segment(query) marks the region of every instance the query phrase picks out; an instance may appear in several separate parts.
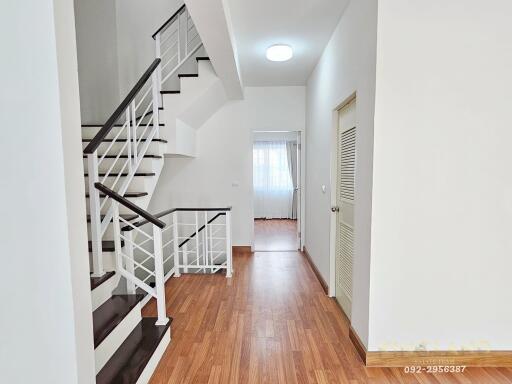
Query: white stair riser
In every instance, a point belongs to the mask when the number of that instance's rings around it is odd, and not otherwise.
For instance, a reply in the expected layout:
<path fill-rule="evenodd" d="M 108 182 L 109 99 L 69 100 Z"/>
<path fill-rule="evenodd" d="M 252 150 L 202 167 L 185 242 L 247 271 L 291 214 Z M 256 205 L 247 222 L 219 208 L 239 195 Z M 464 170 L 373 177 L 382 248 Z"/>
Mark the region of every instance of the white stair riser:
<path fill-rule="evenodd" d="M 204 89 L 209 87 L 209 84 L 217 78 L 210 61 L 198 61 L 198 77 L 180 77 L 180 95 L 196 97 L 201 94 Z M 164 112 L 166 107 L 164 106 Z"/>
<path fill-rule="evenodd" d="M 210 60 L 201 60 L 199 61 L 198 62 L 198 70 L 199 78 L 213 78 L 217 77 Z"/>
<path fill-rule="evenodd" d="M 119 347 L 142 319 L 141 314 L 141 307 L 139 302 L 122 321 L 101 343 L 95 350 L 95 363 L 96 375 L 103 367 L 117 350 Z"/>
<path fill-rule="evenodd" d="M 203 89 L 207 88 L 214 79 L 208 77 L 204 78 L 204 77 L 199 76 L 197 77 L 184 77 L 180 78 L 180 95 L 185 97 L 190 96 L 197 96 L 201 93 Z"/>
<path fill-rule="evenodd" d="M 165 148 L 165 143 L 152 141 L 149 146 L 148 150 L 146 154 L 150 155 L 159 155 Z M 128 155 L 128 148 L 123 146 L 127 143 L 124 142 L 120 143 L 116 142 L 111 147 L 108 152 L 109 155 L 118 155 L 123 147 L 123 155 Z M 99 145 L 98 151 L 98 157 L 101 158 L 101 157 L 109 147 L 113 143 L 107 142 Z M 88 142 L 83 143 L 83 149 L 87 146 Z M 141 145 L 142 146 L 144 142 L 139 143 L 139 150 Z"/>
<path fill-rule="evenodd" d="M 169 328 L 166 333 L 163 337 L 148 363 L 144 369 L 141 375 L 135 384 L 148 384 L 150 380 L 152 375 L 155 370 L 165 351 L 171 340 L 171 332 L 170 334 L 171 329 Z"/>
<path fill-rule="evenodd" d="M 148 192 L 153 184 L 155 176 L 134 176 L 131 181 L 128 188 L 127 192 Z M 110 188 L 117 177 L 111 176 L 107 177 L 105 181 L 103 181 L 104 177 L 100 176 L 99 179 L 104 185 Z M 116 189 L 118 188 L 125 182 L 126 176 L 120 176 L 116 183 Z M 88 185 L 88 176 L 85 177 L 86 183 L 86 191 L 87 193 L 89 188 Z"/>
<path fill-rule="evenodd" d="M 117 286 L 119 283 L 120 277 L 119 273 L 115 275 L 97 287 L 91 292 L 92 304 L 92 309 L 93 311 L 100 307 L 104 303 L 112 296 L 112 292 Z M 106 271 L 111 271 L 115 269 L 113 268 L 111 269 L 106 269 Z"/>
<path fill-rule="evenodd" d="M 143 158 L 138 168 L 137 172 L 141 173 L 156 172 L 162 165 L 163 159 L 155 158 Z M 104 173 L 108 171 L 112 166 L 115 162 L 112 172 L 116 172 L 121 170 L 124 164 L 124 160 L 127 158 L 121 158 L 117 160 L 109 158 L 105 158 L 99 165 L 99 169 L 100 173 Z M 84 159 L 84 169 L 87 173 L 87 159 Z"/>

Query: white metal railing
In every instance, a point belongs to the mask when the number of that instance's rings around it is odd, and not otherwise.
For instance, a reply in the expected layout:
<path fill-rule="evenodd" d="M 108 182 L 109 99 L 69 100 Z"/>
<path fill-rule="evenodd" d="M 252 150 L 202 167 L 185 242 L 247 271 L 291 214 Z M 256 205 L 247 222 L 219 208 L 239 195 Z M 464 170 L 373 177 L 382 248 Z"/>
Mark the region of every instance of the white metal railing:
<path fill-rule="evenodd" d="M 231 213 L 230 208 L 224 209 L 201 209 L 173 212 L 173 222 L 178 224 L 174 239 L 176 245 L 173 250 L 174 264 L 174 276 L 179 277 L 182 273 L 214 273 L 224 269 L 227 277 L 231 277 L 233 272 L 232 263 L 231 220 Z"/>
<path fill-rule="evenodd" d="M 156 299 L 158 319 L 156 325 L 167 324 L 165 294 L 165 281 L 173 275 L 179 277 L 182 271 L 186 273 L 215 273 L 224 268 L 227 278 L 232 277 L 231 208 L 182 208 L 169 210 L 156 215 L 152 215 L 100 183 L 96 183 L 93 187 L 112 199 L 116 262 L 116 270 L 127 280 L 127 293 L 135 294 L 138 287 Z M 119 213 L 120 204 L 146 220 L 135 223 L 124 219 Z"/>
<path fill-rule="evenodd" d="M 161 59 L 162 63 L 158 70 L 158 76 L 161 84 L 165 84 L 176 72 L 180 66 L 190 58 L 202 45 L 202 41 L 186 7 L 182 6 L 153 36 L 155 40 L 155 51 L 156 57 Z"/>
<path fill-rule="evenodd" d="M 221 270 L 226 270 L 226 277 L 231 277 L 233 272 L 232 263 L 231 220 L 231 208 L 180 208 L 168 210 L 154 216 L 167 224 L 161 231 L 162 237 L 162 260 L 164 281 L 173 275 L 178 277 L 183 273 L 215 273 Z M 153 225 L 147 221 L 127 225 L 123 229 L 141 236 L 141 242 L 135 246 L 130 235 L 123 234 L 121 238 L 125 241 L 126 255 L 131 255 L 137 261 L 133 267 L 133 272 L 142 283 L 153 282 L 154 276 L 147 270 L 153 268 L 154 258 L 148 256 L 154 249 L 148 235 L 150 229 L 145 227 Z M 145 234 L 138 234 L 139 230 L 143 230 Z"/>
<path fill-rule="evenodd" d="M 167 225 L 163 222 L 100 183 L 96 183 L 94 187 L 112 199 L 114 236 L 116 259 L 116 271 L 126 278 L 127 284 L 127 290 L 129 294 L 135 294 L 138 287 L 156 299 L 158 319 L 156 325 L 165 325 L 169 320 L 166 314 L 165 289 L 165 283 L 162 252 L 162 231 Z M 119 211 L 120 204 L 132 212 L 146 219 L 150 225 L 149 231 L 141 228 L 120 216 Z M 149 277 L 143 280 L 137 277 L 135 268 L 142 268 Z M 137 253 L 142 253 L 143 260 L 137 259 Z M 124 248 L 122 243 L 124 240 Z"/>
<path fill-rule="evenodd" d="M 87 156 L 87 163 L 92 251 L 92 262 L 93 276 L 98 277 L 104 275 L 102 240 L 114 215 L 114 204 L 109 196 L 100 194 L 94 186 L 98 182 L 122 196 L 126 193 L 139 167 L 153 140 L 159 138 L 159 108 L 162 104 L 161 92 L 163 84 L 171 78 L 177 71 L 203 44 L 185 5 L 183 5 L 153 36 L 156 43 L 156 59 L 105 124 L 91 141 L 84 151 Z"/>
<path fill-rule="evenodd" d="M 89 205 L 90 205 L 92 251 L 93 276 L 98 277 L 104 275 L 102 248 L 102 239 L 112 219 L 114 212 L 114 205 L 111 198 L 107 195 L 103 195 L 93 186 L 98 182 L 122 196 L 126 193 L 130 184 L 153 140 L 159 137 L 159 102 L 158 98 L 160 86 L 158 82 L 156 70 L 161 61 L 156 59 L 136 85 L 107 122 L 84 150 L 87 156 Z"/>
<path fill-rule="evenodd" d="M 166 315 L 165 286 L 162 252 L 162 229 L 156 225 L 152 225 L 152 232 L 148 233 L 134 226 L 128 221 L 122 218 L 119 214 L 119 204 L 115 202 L 114 215 L 114 227 L 117 271 L 127 279 L 127 289 L 128 293 L 135 294 L 137 286 L 142 289 L 156 299 L 158 320 L 156 325 L 165 325 L 169 320 Z M 139 279 L 135 273 L 135 268 L 142 268 L 149 276 L 144 280 Z M 141 236 L 134 237 L 132 231 L 125 231 L 121 232 L 121 224 L 126 225 L 134 229 Z M 135 249 L 144 252 L 144 260 L 138 262 L 135 257 Z M 149 242 L 154 250 L 151 252 L 146 249 L 149 247 L 142 247 Z M 150 276 L 154 283 L 154 287 L 147 283 Z M 121 240 L 125 241 L 125 247 L 121 247 Z M 148 266 L 148 261 L 152 261 L 152 268 Z M 137 243 L 137 239 L 142 240 Z"/>

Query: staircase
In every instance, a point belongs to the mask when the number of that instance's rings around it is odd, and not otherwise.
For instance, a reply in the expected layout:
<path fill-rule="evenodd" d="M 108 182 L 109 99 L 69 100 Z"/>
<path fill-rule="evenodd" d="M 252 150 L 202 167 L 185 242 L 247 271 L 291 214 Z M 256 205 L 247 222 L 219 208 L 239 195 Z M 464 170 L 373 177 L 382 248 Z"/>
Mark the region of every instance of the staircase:
<path fill-rule="evenodd" d="M 96 383 L 147 383 L 171 339 L 171 320 L 167 314 L 164 283 L 172 276 L 179 277 L 181 273 L 216 273 L 225 269 L 227 278 L 232 275 L 231 246 L 231 211 L 230 207 L 212 208 L 173 208 L 157 214 L 150 214 L 147 210 L 165 161 L 171 161 L 174 156 L 196 156 L 195 132 L 226 100 L 222 85 L 205 53 L 200 39 L 184 4 L 153 36 L 155 40 L 155 59 L 104 125 L 82 125 L 88 223 L 96 376 Z M 152 298 L 156 300 L 158 317 L 141 317 L 142 306 Z M 195 64 L 195 72 L 180 73 L 183 68 L 191 68 Z"/>

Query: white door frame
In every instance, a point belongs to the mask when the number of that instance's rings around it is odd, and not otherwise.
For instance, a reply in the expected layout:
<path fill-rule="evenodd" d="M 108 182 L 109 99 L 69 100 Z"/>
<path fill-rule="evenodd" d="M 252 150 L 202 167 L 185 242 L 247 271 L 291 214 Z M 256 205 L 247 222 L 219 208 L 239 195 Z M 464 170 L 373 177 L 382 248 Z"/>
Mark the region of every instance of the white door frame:
<path fill-rule="evenodd" d="M 330 195 L 330 207 L 336 206 L 337 202 L 337 150 L 339 122 L 339 112 L 342 109 L 357 97 L 356 92 L 355 92 L 346 98 L 335 107 L 332 112 L 331 146 L 330 179 L 330 184 L 331 188 Z M 336 214 L 332 212 L 330 214 L 329 259 L 329 288 L 328 297 L 335 297 L 336 295 L 336 230 L 337 229 Z"/>
<path fill-rule="evenodd" d="M 254 144 L 254 134 L 259 132 L 268 133 L 280 133 L 289 132 L 297 134 L 297 144 L 300 145 L 300 158 L 298 162 L 298 189 L 299 187 L 298 196 L 298 215 L 297 219 L 298 227 L 298 232 L 300 232 L 299 243 L 299 250 L 303 251 L 305 240 L 305 187 L 305 158 L 306 152 L 305 148 L 306 136 L 304 131 L 292 130 L 257 130 L 252 132 L 251 137 Z M 253 227 L 251 251 L 254 251 L 254 229 Z M 254 209 L 253 211 L 253 223 L 254 221 Z M 251 175 L 252 173 L 252 167 L 251 169 Z"/>

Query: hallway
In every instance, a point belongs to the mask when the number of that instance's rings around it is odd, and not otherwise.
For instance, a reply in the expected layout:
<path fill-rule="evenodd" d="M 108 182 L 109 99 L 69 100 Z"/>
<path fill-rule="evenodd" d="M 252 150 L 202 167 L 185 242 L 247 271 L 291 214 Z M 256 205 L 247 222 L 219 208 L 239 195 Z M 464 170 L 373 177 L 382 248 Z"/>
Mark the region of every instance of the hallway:
<path fill-rule="evenodd" d="M 151 384 L 205 383 L 287 383 L 464 383 L 512 383 L 510 369 L 466 369 L 464 374 L 422 375 L 405 374 L 402 369 L 365 368 L 348 338 L 348 322 L 333 300 L 325 296 L 320 285 L 304 257 L 299 252 L 282 252 L 277 258 L 275 253 L 263 252 L 252 254 L 236 254 L 234 258 L 235 276 L 229 281 L 223 274 L 209 275 L 187 275 L 169 280 L 166 286 L 168 314 L 173 317 L 171 343 L 154 373 Z M 143 311 L 144 316 L 155 315 L 154 302 L 150 302 Z"/>

